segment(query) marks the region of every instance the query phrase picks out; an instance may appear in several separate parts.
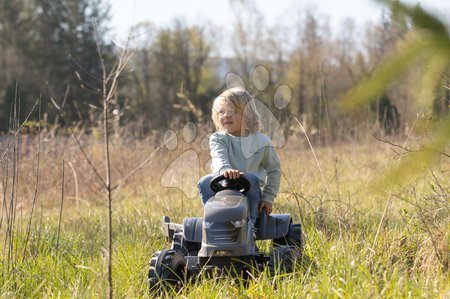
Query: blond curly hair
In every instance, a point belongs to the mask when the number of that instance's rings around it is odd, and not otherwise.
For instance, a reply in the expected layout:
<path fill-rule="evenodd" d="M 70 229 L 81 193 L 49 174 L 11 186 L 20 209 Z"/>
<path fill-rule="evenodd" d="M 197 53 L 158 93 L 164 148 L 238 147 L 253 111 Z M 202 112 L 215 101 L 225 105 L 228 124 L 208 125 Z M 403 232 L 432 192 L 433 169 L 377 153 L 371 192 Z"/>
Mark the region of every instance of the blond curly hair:
<path fill-rule="evenodd" d="M 217 130 L 222 131 L 224 130 L 220 123 L 219 118 L 219 105 L 223 104 L 233 109 L 238 113 L 243 114 L 242 129 L 244 134 L 249 134 L 258 132 L 261 128 L 260 120 L 260 116 L 257 110 L 255 102 L 253 98 L 246 90 L 238 88 L 230 88 L 221 93 L 218 97 L 214 100 L 212 108 L 212 119 Z"/>

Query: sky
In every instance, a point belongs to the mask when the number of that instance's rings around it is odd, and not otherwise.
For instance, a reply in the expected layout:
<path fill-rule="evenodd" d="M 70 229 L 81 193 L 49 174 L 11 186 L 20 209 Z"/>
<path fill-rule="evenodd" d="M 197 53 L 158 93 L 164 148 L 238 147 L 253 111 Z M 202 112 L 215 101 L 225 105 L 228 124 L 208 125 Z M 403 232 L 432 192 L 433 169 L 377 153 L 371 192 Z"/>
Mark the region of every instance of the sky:
<path fill-rule="evenodd" d="M 163 1 L 141 0 L 111 0 L 115 23 L 122 27 L 133 23 L 133 13 L 136 21 L 145 20 L 149 20 L 158 25 L 168 25 L 174 17 L 180 17 L 188 19 L 190 21 L 200 21 L 207 19 L 218 25 L 226 25 L 232 16 L 228 0 L 220 0 L 216 1 L 206 0 L 167 0 Z M 256 0 L 258 8 L 269 18 L 289 17 L 292 12 L 293 8 L 304 7 L 313 3 L 318 7 L 319 11 L 328 12 L 334 16 L 341 17 L 353 15 L 358 18 L 362 16 L 360 12 L 364 12 L 367 17 L 373 19 L 378 15 L 380 5 L 370 0 L 344 0 L 349 7 L 343 7 L 340 0 L 318 0 L 314 1 L 300 0 L 295 1 L 291 0 Z"/>
<path fill-rule="evenodd" d="M 230 8 L 229 0 L 155 0 L 110 0 L 112 7 L 112 23 L 116 40 L 126 36 L 129 29 L 133 24 L 148 21 L 159 27 L 171 26 L 175 18 L 180 18 L 190 24 L 209 22 L 220 27 L 227 28 L 234 20 Z M 374 23 L 379 20 L 384 6 L 374 0 L 287 0 L 256 0 L 257 5 L 270 25 L 281 19 L 285 21 L 295 17 L 294 13 L 309 6 L 320 16 L 328 18 L 332 31 L 340 30 L 343 19 L 352 18 L 357 25 L 363 25 L 369 22 Z M 420 2 L 422 6 L 439 15 L 448 23 L 450 22 L 450 0 L 404 0 L 405 3 L 412 4 Z"/>
<path fill-rule="evenodd" d="M 107 0 L 111 3 L 112 27 L 112 32 L 106 37 L 118 46 L 123 48 L 130 33 L 130 28 L 141 22 L 148 22 L 157 28 L 172 27 L 176 18 L 189 25 L 198 25 L 202 27 L 206 24 L 212 24 L 217 44 L 212 55 L 218 55 L 224 57 L 232 57 L 234 53 L 231 44 L 231 39 L 236 18 L 231 9 L 230 1 L 247 1 L 244 0 Z M 332 36 L 337 37 L 342 34 L 347 27 L 344 21 L 351 18 L 355 24 L 353 38 L 363 37 L 366 33 L 367 24 L 375 24 L 380 21 L 382 14 L 387 11 L 387 7 L 376 0 L 253 0 L 264 18 L 264 26 L 268 29 L 279 30 L 284 33 L 279 35 L 284 41 L 283 46 L 288 49 L 296 43 L 296 31 L 291 29 L 296 26 L 300 14 L 306 10 L 312 12 L 320 24 L 328 23 Z M 414 5 L 418 3 L 423 7 L 439 17 L 450 25 L 450 0 L 402 0 L 403 3 Z M 136 34 L 136 30 L 130 35 L 134 37 L 130 40 L 128 46 L 133 47 L 151 39 L 153 29 Z M 281 23 L 281 27 L 273 27 Z"/>

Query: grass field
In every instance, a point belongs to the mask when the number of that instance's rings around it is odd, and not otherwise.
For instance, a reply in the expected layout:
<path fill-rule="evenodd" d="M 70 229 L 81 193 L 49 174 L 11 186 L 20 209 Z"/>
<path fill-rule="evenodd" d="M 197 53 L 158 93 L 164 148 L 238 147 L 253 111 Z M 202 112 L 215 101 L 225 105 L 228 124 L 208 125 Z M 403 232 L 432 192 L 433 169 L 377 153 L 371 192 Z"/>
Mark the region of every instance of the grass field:
<path fill-rule="evenodd" d="M 289 140 L 287 146 L 279 150 L 283 173 L 281 190 L 275 204 L 274 213 L 291 213 L 295 221 L 301 221 L 307 237 L 305 252 L 294 273 L 270 278 L 264 273 L 256 275 L 246 285 L 230 279 L 209 279 L 187 284 L 177 291 L 168 290 L 162 297 L 201 298 L 450 298 L 449 258 L 450 188 L 450 160 L 442 155 L 433 165 L 425 165 L 422 172 L 402 187 L 393 181 L 378 183 L 386 170 L 397 165 L 392 147 L 369 138 L 366 142 L 354 143 L 350 142 L 315 148 L 319 166 L 305 140 Z M 42 138 L 39 152 L 36 138 L 22 138 L 20 144 L 14 142 L 2 161 L 2 198 L 0 239 L 1 247 L 0 296 L 6 298 L 72 297 L 76 298 L 105 297 L 107 288 L 107 204 L 99 180 L 72 137 Z M 184 151 L 192 147 L 199 153 L 201 163 L 206 162 L 208 153 L 197 147 L 198 139 L 190 145 L 181 143 L 175 151 L 164 149 L 155 152 L 157 137 L 141 141 L 114 139 L 112 149 L 113 181 L 117 182 L 153 153 L 153 158 L 133 176 L 115 189 L 113 203 L 113 236 L 114 240 L 113 271 L 114 295 L 121 298 L 147 298 L 147 273 L 149 260 L 154 252 L 167 247 L 160 227 L 162 215 L 170 215 L 172 221 L 179 222 L 186 216 L 201 216 L 202 209 L 199 199 L 188 198 L 178 189 L 161 187 L 161 175 L 170 163 Z M 92 135 L 81 139 L 86 154 L 103 175 L 101 140 Z M 2 154 L 7 147 L 2 143 Z M 415 159 L 412 154 L 404 159 Z M 179 175 L 190 175 L 188 170 Z"/>

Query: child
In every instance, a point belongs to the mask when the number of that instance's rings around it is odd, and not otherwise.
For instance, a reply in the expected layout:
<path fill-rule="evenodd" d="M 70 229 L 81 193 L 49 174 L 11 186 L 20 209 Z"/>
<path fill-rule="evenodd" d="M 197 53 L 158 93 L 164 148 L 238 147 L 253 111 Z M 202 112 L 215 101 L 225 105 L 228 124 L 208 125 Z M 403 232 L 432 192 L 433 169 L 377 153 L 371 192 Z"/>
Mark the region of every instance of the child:
<path fill-rule="evenodd" d="M 247 91 L 237 88 L 232 88 L 225 91 L 214 100 L 212 111 L 212 118 L 217 131 L 210 136 L 210 152 L 212 159 L 212 173 L 201 178 L 198 185 L 203 205 L 215 194 L 210 187 L 210 180 L 219 174 L 223 174 L 226 178 L 233 179 L 243 176 L 251 183 L 251 187 L 247 194 L 249 202 L 250 219 L 249 223 L 254 229 L 254 224 L 262 208 L 266 210 L 267 215 L 271 213 L 273 203 L 279 188 L 281 174 L 278 156 L 268 137 L 260 132 L 260 121 L 254 100 Z"/>

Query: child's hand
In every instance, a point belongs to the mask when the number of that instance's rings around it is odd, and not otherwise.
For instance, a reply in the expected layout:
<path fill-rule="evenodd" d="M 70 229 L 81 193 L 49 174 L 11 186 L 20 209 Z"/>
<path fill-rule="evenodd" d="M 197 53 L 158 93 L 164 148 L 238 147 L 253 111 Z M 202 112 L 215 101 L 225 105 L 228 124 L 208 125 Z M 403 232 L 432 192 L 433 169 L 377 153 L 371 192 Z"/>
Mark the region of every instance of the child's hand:
<path fill-rule="evenodd" d="M 227 169 L 229 170 L 225 170 L 223 174 L 225 177 L 226 178 L 232 179 L 236 179 L 244 175 L 244 172 L 238 171 L 240 170 L 232 169 Z"/>
<path fill-rule="evenodd" d="M 267 201 L 263 201 L 260 203 L 259 210 L 260 214 L 264 208 L 266 211 L 266 215 L 270 215 L 272 211 L 273 207 L 272 209 L 272 203 L 266 202 Z"/>

